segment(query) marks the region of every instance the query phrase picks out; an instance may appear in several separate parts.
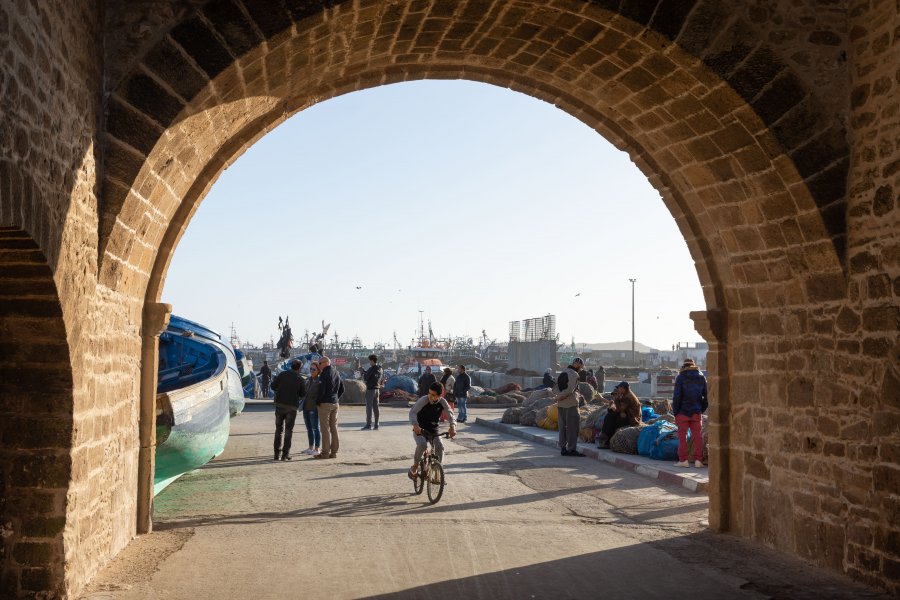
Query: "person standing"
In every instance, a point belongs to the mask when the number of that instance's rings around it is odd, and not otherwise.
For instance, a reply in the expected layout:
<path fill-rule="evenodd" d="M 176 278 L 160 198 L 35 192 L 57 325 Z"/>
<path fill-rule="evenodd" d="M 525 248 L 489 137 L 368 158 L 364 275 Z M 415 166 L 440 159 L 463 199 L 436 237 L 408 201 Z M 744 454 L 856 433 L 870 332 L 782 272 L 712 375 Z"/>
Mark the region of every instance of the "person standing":
<path fill-rule="evenodd" d="M 576 357 L 560 376 L 560 390 L 555 399 L 557 405 L 558 415 L 559 444 L 562 456 L 584 457 L 585 455 L 577 450 L 577 443 L 579 431 L 580 417 L 578 410 L 579 402 L 578 388 L 580 381 L 579 374 L 584 368 L 584 363 L 580 357 Z"/>
<path fill-rule="evenodd" d="M 457 422 L 464 423 L 467 421 L 467 404 L 468 394 L 471 387 L 471 379 L 466 371 L 466 367 L 461 364 L 458 368 L 457 376 L 453 385 L 452 393 L 455 399 L 457 408 L 458 415 Z"/>
<path fill-rule="evenodd" d="M 447 401 L 448 405 L 455 410 L 455 405 L 454 398 L 452 394 L 452 387 L 455 381 L 452 371 L 449 367 L 445 367 L 441 372 L 441 378 L 438 382 L 443 386 L 443 396 Z M 450 416 L 446 413 L 441 414 L 441 421 L 444 422 L 449 421 Z"/>
<path fill-rule="evenodd" d="M 707 383 L 705 378 L 692 359 L 688 358 L 684 362 L 676 379 L 673 392 L 673 408 L 678 434 L 678 461 L 674 466 L 683 467 L 690 466 L 687 454 L 687 432 L 689 428 L 693 442 L 694 467 L 703 468 L 702 457 L 703 444 L 702 439 L 702 413 L 706 412 L 708 406 Z"/>
<path fill-rule="evenodd" d="M 426 366 L 425 371 L 418 380 L 418 393 L 419 397 L 426 396 L 431 385 L 432 384 L 438 382 L 430 366 Z"/>
<path fill-rule="evenodd" d="M 322 441 L 321 452 L 316 458 L 323 459 L 335 459 L 339 449 L 338 421 L 339 401 L 344 392 L 343 383 L 337 370 L 332 366 L 329 357 L 323 357 L 318 361 L 321 368 L 319 378 L 320 382 L 317 401 Z"/>
<path fill-rule="evenodd" d="M 604 366 L 600 365 L 597 370 L 595 374 L 597 381 L 597 391 L 604 394 L 605 382 L 605 371 Z"/>
<path fill-rule="evenodd" d="M 382 367 L 378 364 L 378 356 L 372 353 L 368 358 L 370 362 L 370 367 L 364 371 L 363 377 L 366 388 L 365 394 L 366 410 L 366 423 L 362 430 L 379 429 L 379 418 L 380 414 L 379 410 L 380 392 L 382 385 L 383 371 Z M 374 415 L 374 428 L 373 425 L 373 413 Z"/>
<path fill-rule="evenodd" d="M 303 403 L 303 416 L 307 432 L 309 447 L 305 453 L 314 456 L 320 454 L 321 436 L 317 401 L 320 382 L 319 381 L 319 364 L 315 361 L 310 361 L 310 376 L 307 383 L 307 393 Z"/>
<path fill-rule="evenodd" d="M 275 390 L 275 405 L 276 427 L 274 442 L 274 460 L 291 461 L 290 451 L 292 440 L 293 429 L 302 398 L 307 393 L 305 381 L 300 372 L 302 364 L 299 360 L 293 360 L 290 366 L 290 370 L 280 373 L 271 384 L 272 389 Z"/>
<path fill-rule="evenodd" d="M 271 369 L 268 364 L 267 360 L 264 360 L 263 365 L 260 369 L 260 374 L 262 390 L 262 394 L 263 398 L 269 398 L 269 390 L 272 376 Z"/>

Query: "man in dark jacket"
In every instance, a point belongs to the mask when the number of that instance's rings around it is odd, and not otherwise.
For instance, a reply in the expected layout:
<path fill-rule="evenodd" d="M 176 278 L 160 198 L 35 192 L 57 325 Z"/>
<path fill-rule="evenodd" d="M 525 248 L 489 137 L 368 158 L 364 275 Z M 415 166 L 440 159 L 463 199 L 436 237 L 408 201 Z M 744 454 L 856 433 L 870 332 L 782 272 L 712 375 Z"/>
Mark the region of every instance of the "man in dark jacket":
<path fill-rule="evenodd" d="M 339 441 L 337 425 L 338 419 L 339 400 L 344 392 L 343 383 L 337 370 L 332 366 L 328 357 L 322 357 L 318 362 L 322 370 L 319 376 L 320 384 L 317 402 L 318 406 L 322 445 L 320 454 L 315 457 L 323 460 L 336 458 L 339 448 Z"/>
<path fill-rule="evenodd" d="M 366 408 L 366 425 L 361 429 L 366 430 L 374 429 L 378 431 L 379 425 L 379 410 L 380 390 L 382 386 L 383 369 L 378 363 L 378 359 L 377 355 L 373 354 L 368 357 L 370 362 L 370 367 L 364 372 L 364 380 L 366 388 L 365 396 Z M 374 414 L 374 428 L 372 420 L 373 412 Z"/>
<path fill-rule="evenodd" d="M 458 415 L 457 422 L 465 423 L 467 419 L 467 405 L 468 393 L 471 387 L 471 379 L 467 372 L 464 365 L 458 365 L 458 374 L 454 382 L 452 392 L 455 399 L 458 411 Z"/>
<path fill-rule="evenodd" d="M 271 380 L 271 370 L 268 364 L 267 360 L 264 360 L 263 365 L 260 369 L 260 375 L 262 390 L 262 398 L 269 398 L 269 391 Z"/>
<path fill-rule="evenodd" d="M 694 466 L 702 469 L 702 414 L 708 409 L 707 383 L 705 378 L 692 359 L 685 359 L 679 374 L 676 378 L 673 393 L 673 410 L 678 430 L 678 461 L 675 465 L 681 467 L 690 467 L 687 454 L 687 432 L 690 428 L 693 444 Z"/>
<path fill-rule="evenodd" d="M 432 384 L 437 382 L 436 376 L 432 372 L 431 366 L 426 366 L 424 374 L 420 378 L 418 384 L 418 393 L 419 397 L 426 396 L 431 385 Z"/>
<path fill-rule="evenodd" d="M 291 460 L 290 451 L 292 440 L 293 429 L 301 400 L 306 394 L 306 383 L 300 372 L 302 362 L 295 360 L 290 365 L 290 370 L 281 372 L 270 385 L 275 392 L 275 405 L 276 427 L 274 442 L 274 460 L 279 460 L 287 461 Z"/>

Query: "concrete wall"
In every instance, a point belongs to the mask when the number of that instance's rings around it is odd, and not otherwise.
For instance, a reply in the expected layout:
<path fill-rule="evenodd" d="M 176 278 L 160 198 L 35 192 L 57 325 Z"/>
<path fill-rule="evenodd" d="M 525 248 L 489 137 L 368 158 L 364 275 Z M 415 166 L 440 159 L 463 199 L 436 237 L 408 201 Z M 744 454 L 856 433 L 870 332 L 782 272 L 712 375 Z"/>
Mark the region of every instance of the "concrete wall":
<path fill-rule="evenodd" d="M 529 377 L 508 375 L 504 373 L 499 373 L 479 370 L 470 373 L 473 380 L 473 384 L 488 389 L 495 389 L 510 383 L 515 383 L 520 385 L 522 389 L 538 387 L 542 382 L 542 377 Z"/>
<path fill-rule="evenodd" d="M 557 342 L 550 340 L 530 342 L 510 342 L 508 349 L 508 369 L 521 369 L 542 374 L 547 368 L 556 370 L 557 359 L 556 352 Z"/>

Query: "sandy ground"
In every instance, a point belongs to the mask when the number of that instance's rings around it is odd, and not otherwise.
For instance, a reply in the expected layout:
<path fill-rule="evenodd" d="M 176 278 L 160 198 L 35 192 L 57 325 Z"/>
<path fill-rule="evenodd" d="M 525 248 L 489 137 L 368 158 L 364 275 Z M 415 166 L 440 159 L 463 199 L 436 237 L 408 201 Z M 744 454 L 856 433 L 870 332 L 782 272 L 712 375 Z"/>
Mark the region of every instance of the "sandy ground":
<path fill-rule="evenodd" d="M 257 405 L 232 421 L 232 433 L 225 453 L 210 464 L 181 478 L 156 498 L 153 533 L 136 539 L 92 581 L 82 597 L 97 600 L 258 598 L 262 599 L 305 598 L 489 598 L 493 600 L 527 598 L 672 598 L 683 593 L 695 600 L 718 598 L 877 598 L 875 592 L 767 549 L 707 531 L 708 498 L 595 461 L 562 457 L 554 450 L 476 426 L 461 426 L 461 434 L 446 446 L 447 488 L 441 501 L 433 506 L 413 491 L 406 474 L 414 445 L 404 409 L 384 409 L 380 431 L 361 431 L 363 408 L 341 408 L 341 448 L 337 460 L 315 460 L 299 453 L 307 444 L 302 418 L 295 428 L 293 462 L 272 461 L 273 409 Z"/>

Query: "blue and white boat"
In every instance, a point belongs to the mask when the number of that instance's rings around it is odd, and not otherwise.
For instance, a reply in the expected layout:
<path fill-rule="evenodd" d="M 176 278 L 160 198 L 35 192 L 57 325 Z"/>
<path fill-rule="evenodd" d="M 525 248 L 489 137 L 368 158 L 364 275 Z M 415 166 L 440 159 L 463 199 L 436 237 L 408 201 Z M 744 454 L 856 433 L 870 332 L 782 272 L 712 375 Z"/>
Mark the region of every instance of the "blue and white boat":
<path fill-rule="evenodd" d="M 235 348 L 234 351 L 238 369 L 240 375 L 244 398 L 253 399 L 259 395 L 260 387 L 257 376 L 254 372 L 252 361 L 239 348 Z"/>
<path fill-rule="evenodd" d="M 156 456 L 154 478 L 154 495 L 158 493 L 180 476 L 205 464 L 223 451 L 227 442 L 230 428 L 230 416 L 243 408 L 244 399 L 233 351 L 215 332 L 188 320 L 172 316 L 169 327 L 160 335 L 156 419 Z"/>
<path fill-rule="evenodd" d="M 235 350 L 227 339 L 217 332 L 203 325 L 176 315 L 172 315 L 166 333 L 170 333 L 184 337 L 193 337 L 200 341 L 213 345 L 222 351 L 225 356 L 226 362 L 227 387 L 229 395 L 230 416 L 236 416 L 242 412 L 245 403 L 243 391 L 242 378 L 235 354 Z"/>

